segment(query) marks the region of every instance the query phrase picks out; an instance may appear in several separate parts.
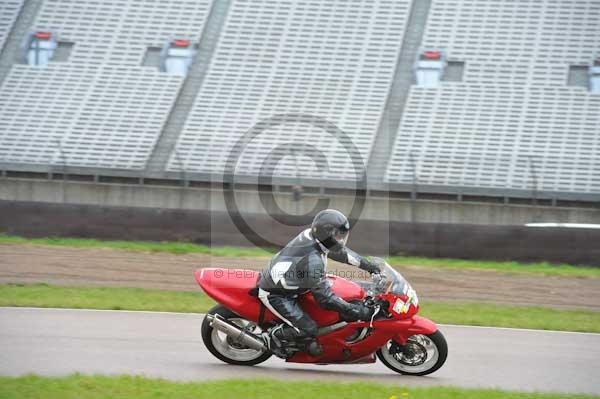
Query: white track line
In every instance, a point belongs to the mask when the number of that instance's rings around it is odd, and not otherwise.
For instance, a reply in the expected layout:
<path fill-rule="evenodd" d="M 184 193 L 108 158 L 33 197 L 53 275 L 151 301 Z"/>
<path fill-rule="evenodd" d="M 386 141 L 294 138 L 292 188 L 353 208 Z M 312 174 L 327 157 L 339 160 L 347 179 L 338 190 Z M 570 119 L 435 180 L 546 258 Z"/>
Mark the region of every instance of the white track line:
<path fill-rule="evenodd" d="M 466 327 L 480 329 L 508 330 L 512 331 L 516 331 L 544 333 L 552 333 L 569 334 L 592 335 L 600 335 L 600 333 L 585 332 L 569 331 L 545 330 L 538 329 L 518 328 L 501 327 L 487 326 L 461 325 L 449 324 L 441 324 L 435 323 L 438 325 L 443 327 L 447 326 L 448 327 Z"/>
<path fill-rule="evenodd" d="M 93 312 L 110 312 L 142 314 L 160 314 L 183 315 L 187 315 L 204 316 L 204 313 L 182 312 L 153 311 L 133 310 L 123 310 L 101 309 L 90 309 L 68 308 L 39 307 L 24 307 L 14 306 L 10 307 L 4 306 L 0 306 L 0 310 L 9 309 L 19 310 L 20 309 L 28 310 L 57 311 L 70 311 Z"/>
<path fill-rule="evenodd" d="M 153 311 L 131 310 L 90 309 L 58 308 L 28 307 L 0 307 L 0 310 L 9 309 L 14 310 L 18 310 L 22 309 L 26 310 L 59 311 L 66 311 L 99 312 L 115 312 L 122 313 L 145 314 L 165 314 L 191 316 L 204 316 L 204 313 L 180 312 Z M 517 331 L 543 333 L 571 334 L 590 335 L 600 335 L 599 333 L 568 331 L 544 330 L 521 328 L 498 327 L 490 326 L 458 325 L 454 324 L 436 324 L 443 327 L 445 326 L 449 327 L 486 329 L 501 330 Z"/>

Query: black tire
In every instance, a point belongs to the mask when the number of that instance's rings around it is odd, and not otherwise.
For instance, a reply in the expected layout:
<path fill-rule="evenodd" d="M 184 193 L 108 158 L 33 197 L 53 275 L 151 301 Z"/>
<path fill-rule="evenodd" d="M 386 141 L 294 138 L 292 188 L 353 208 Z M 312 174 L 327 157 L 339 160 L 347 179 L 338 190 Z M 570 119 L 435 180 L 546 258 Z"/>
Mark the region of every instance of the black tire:
<path fill-rule="evenodd" d="M 213 329 L 210 325 L 206 317 L 205 317 L 202 324 L 201 333 L 204 344 L 211 354 L 212 354 L 217 358 L 222 361 L 230 364 L 252 366 L 264 362 L 272 356 L 272 352 L 267 351 L 259 357 L 255 359 L 247 361 L 242 361 L 230 358 L 224 355 L 215 348 L 212 341 L 212 335 Z M 208 314 L 217 314 L 225 319 L 236 318 L 240 318 L 240 316 L 221 305 L 217 305 L 209 310 Z"/>
<path fill-rule="evenodd" d="M 411 372 L 404 370 L 398 368 L 389 362 L 385 357 L 382 352 L 383 348 L 380 348 L 377 352 L 377 356 L 386 366 L 392 370 L 405 375 L 421 376 L 430 374 L 438 370 L 445 362 L 447 358 L 448 350 L 447 343 L 442 333 L 438 330 L 433 333 L 426 336 L 436 345 L 438 352 L 438 358 L 434 365 L 428 369 L 423 371 L 417 372 Z"/>

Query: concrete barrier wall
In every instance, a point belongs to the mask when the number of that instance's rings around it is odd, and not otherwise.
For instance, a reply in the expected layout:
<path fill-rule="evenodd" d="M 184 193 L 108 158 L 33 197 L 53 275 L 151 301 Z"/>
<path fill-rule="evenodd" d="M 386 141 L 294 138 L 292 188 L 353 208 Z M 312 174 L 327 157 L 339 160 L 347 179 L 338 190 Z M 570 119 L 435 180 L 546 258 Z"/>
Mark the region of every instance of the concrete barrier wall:
<path fill-rule="evenodd" d="M 203 210 L 215 212 L 225 212 L 226 208 L 222 190 L 203 188 L 190 188 L 155 186 L 52 181 L 27 179 L 6 179 L 0 179 L 0 200 L 14 201 L 96 205 L 104 207 L 130 207 L 193 210 Z M 398 198 L 376 197 L 368 197 L 360 218 L 371 220 L 407 222 L 493 225 L 522 225 L 529 222 L 594 223 L 600 224 L 600 208 L 580 208 L 541 206 L 480 202 L 463 202 L 420 199 L 416 201 Z M 328 206 L 347 212 L 352 208 L 355 198 L 349 195 L 334 195 L 304 194 L 300 202 L 293 202 L 291 193 L 276 193 L 272 199 L 261 202 L 256 191 L 236 191 L 236 202 L 241 213 L 255 214 L 278 213 L 278 207 L 289 213 L 304 214 L 309 212 L 320 199 L 327 201 Z"/>
<path fill-rule="evenodd" d="M 255 231 L 239 231 L 227 212 L 204 210 L 187 210 L 141 207 L 120 207 L 74 204 L 15 201 L 0 201 L 0 230 L 8 233 L 33 237 L 58 236 L 92 237 L 105 239 L 144 240 L 181 240 L 214 245 L 249 245 L 258 238 L 281 246 L 303 227 L 286 225 L 285 215 L 281 224 L 265 214 L 244 214 L 244 218 Z M 399 221 L 370 220 L 362 219 L 352 231 L 349 245 L 362 253 L 376 255 L 398 254 L 476 259 L 565 262 L 600 266 L 600 229 L 529 228 L 522 226 L 513 226 L 435 223 L 410 223 Z M 303 221 L 309 224 L 310 216 Z"/>

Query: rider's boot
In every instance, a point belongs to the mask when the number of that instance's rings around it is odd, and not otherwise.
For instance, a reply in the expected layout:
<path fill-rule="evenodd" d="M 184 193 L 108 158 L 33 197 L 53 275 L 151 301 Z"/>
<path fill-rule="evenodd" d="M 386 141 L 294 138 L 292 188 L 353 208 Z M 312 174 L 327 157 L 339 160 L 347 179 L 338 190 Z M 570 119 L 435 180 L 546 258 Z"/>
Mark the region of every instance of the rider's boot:
<path fill-rule="evenodd" d="M 262 334 L 266 344 L 273 354 L 281 358 L 287 358 L 295 352 L 301 351 L 305 351 L 313 356 L 317 356 L 321 355 L 322 351 L 321 347 L 314 338 L 306 337 L 295 328 L 284 324 L 280 324 L 269 331 Z"/>
<path fill-rule="evenodd" d="M 283 333 L 282 331 L 285 326 L 284 324 L 280 324 L 268 331 L 263 333 L 262 337 L 266 345 L 271 352 L 278 357 L 285 359 L 289 357 L 289 353 L 286 349 L 286 344 L 283 338 Z"/>

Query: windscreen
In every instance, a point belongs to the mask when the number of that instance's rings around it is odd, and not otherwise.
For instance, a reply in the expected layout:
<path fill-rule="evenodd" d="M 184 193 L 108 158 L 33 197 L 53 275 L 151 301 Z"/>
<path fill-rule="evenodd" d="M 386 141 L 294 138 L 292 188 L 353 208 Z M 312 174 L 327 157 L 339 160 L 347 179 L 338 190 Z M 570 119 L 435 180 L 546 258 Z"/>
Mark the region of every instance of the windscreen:
<path fill-rule="evenodd" d="M 376 291 L 379 293 L 389 293 L 399 295 L 406 294 L 410 288 L 406 280 L 399 272 L 392 268 L 389 264 L 385 263 L 382 267 L 381 274 L 381 280 L 376 283 Z"/>

